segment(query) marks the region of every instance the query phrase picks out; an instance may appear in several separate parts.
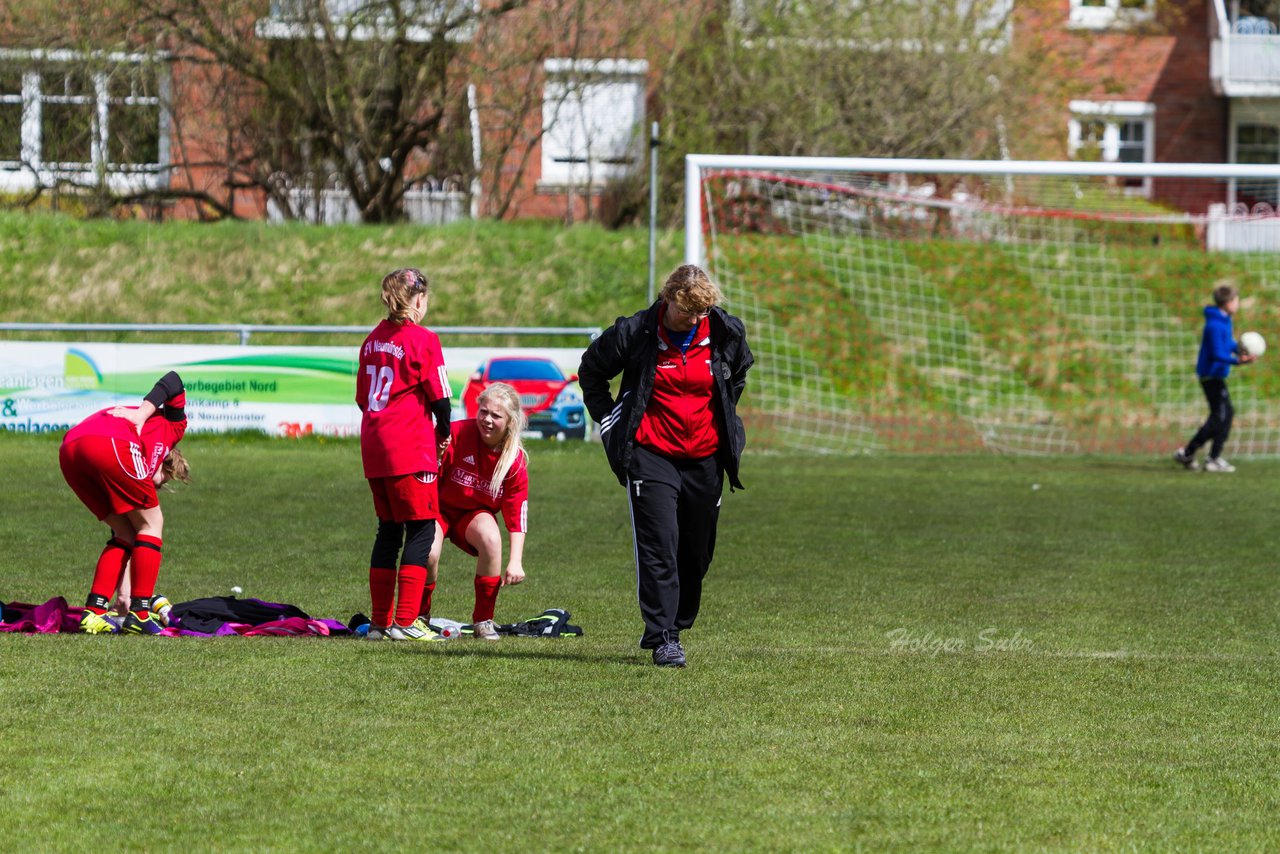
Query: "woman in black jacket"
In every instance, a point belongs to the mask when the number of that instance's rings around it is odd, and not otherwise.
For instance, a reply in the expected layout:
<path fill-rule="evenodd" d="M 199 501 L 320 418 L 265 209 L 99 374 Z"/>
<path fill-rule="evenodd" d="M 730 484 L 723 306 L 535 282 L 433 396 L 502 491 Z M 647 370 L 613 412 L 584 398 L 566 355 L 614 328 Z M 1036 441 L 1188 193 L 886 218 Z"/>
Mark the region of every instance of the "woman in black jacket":
<path fill-rule="evenodd" d="M 645 627 L 640 646 L 651 650 L 656 665 L 682 667 L 686 664 L 681 632 L 692 627 L 700 606 L 702 582 L 713 556 L 722 486 L 727 473 L 731 489 L 741 489 L 739 466 L 746 437 L 736 410 L 753 360 L 741 321 L 718 307 L 722 293 L 701 268 L 685 264 L 670 274 L 655 304 L 644 311 L 619 319 L 586 349 L 578 372 L 587 410 L 600 425 L 601 440 L 613 471 L 628 492 L 634 531 L 639 603 Z M 609 390 L 610 380 L 623 375 L 616 401 Z"/>

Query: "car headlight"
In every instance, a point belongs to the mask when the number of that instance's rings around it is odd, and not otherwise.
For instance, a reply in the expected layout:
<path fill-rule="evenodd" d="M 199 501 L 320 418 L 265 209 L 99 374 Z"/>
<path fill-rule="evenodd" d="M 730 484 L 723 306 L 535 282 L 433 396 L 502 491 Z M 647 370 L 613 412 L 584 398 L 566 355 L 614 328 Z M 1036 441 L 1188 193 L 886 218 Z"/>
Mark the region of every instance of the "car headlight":
<path fill-rule="evenodd" d="M 582 398 L 572 385 L 567 385 L 558 393 L 554 401 L 553 405 L 557 407 L 569 406 L 581 404 Z"/>

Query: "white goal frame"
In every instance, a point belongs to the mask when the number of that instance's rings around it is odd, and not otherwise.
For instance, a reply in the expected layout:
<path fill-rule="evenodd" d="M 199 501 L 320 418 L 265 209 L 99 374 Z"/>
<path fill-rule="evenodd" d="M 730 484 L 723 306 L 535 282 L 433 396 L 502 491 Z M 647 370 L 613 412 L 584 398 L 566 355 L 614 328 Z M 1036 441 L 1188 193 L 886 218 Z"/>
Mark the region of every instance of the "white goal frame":
<path fill-rule="evenodd" d="M 1127 270 L 1158 278 L 1162 261 L 1147 261 L 1144 255 L 1168 245 L 1171 259 L 1195 245 L 1212 254 L 1224 252 L 1223 269 L 1241 268 L 1263 305 L 1280 293 L 1280 213 L 1268 202 L 1251 200 L 1247 182 L 1280 182 L 1280 164 L 828 158 L 693 154 L 686 157 L 685 262 L 711 268 L 748 328 L 760 333 L 761 376 L 754 386 L 751 412 L 761 436 L 776 447 L 831 453 L 986 449 L 1002 453 L 1145 453 L 1193 428 L 1203 418 L 1191 371 L 1198 324 L 1190 307 L 1169 306 L 1168 285 L 1151 289 L 1120 280 Z M 993 263 L 1012 264 L 1012 293 L 1045 302 L 1045 323 L 997 333 L 986 300 L 960 306 L 899 247 L 921 246 L 933 239 L 903 211 L 933 208 L 961 246 L 992 242 Z M 767 236 L 776 228 L 800 241 L 789 244 L 817 264 L 781 297 L 741 268 L 713 243 L 741 228 Z M 1250 418 L 1233 445 L 1246 455 L 1280 456 L 1280 402 L 1258 394 L 1276 382 L 1259 368 L 1258 385 L 1243 384 L 1240 399 Z M 868 326 L 856 345 L 824 348 L 823 325 L 841 322 Z M 886 363 L 860 374 L 855 366 L 872 363 L 849 355 L 870 342 L 885 344 Z M 767 330 L 796 322 L 798 307 L 807 305 L 809 322 L 800 338 L 771 338 Z M 1069 377 L 1082 350 L 1102 354 L 1097 367 L 1055 386 L 1060 367 Z M 1122 200 L 1142 178 L 1156 181 L 1152 207 Z M 1102 223 L 1111 223 L 1137 241 L 1108 252 Z M 1044 335 L 1047 357 L 1029 369 L 1028 334 Z M 869 199 L 867 210 L 833 201 L 846 192 Z M 838 227 L 827 241 L 827 217 L 850 228 L 848 241 Z M 1275 334 L 1275 311 L 1252 314 Z M 959 293 L 975 294 L 979 282 L 959 278 Z M 1178 189 L 1192 188 L 1186 209 L 1177 205 Z M 790 192 L 815 194 L 792 205 Z M 852 298 L 823 310 L 822 299 L 842 299 Z M 937 183 L 958 191 L 934 196 Z M 1073 247 L 1058 255 L 1034 248 Z M 735 223 L 732 198 L 743 202 Z"/>

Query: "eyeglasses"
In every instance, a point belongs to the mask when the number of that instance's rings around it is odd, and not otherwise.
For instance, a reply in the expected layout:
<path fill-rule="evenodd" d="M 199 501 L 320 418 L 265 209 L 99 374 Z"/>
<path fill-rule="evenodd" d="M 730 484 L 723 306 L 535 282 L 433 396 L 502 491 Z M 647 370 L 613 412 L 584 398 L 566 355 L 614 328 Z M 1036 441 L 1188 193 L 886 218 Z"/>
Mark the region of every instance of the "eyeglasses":
<path fill-rule="evenodd" d="M 696 320 L 700 320 L 707 317 L 710 312 L 710 308 L 699 311 L 690 311 L 682 308 L 674 302 L 669 302 L 668 305 L 669 310 L 672 310 L 679 314 Z"/>

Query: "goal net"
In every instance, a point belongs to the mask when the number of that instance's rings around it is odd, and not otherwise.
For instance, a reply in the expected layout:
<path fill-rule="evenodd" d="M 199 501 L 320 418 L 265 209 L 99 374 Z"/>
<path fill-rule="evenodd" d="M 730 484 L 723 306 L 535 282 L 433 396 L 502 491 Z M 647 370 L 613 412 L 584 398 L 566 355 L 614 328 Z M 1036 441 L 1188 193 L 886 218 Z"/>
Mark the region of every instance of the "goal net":
<path fill-rule="evenodd" d="M 1207 306 L 1217 285 L 1232 284 L 1243 295 L 1234 333 L 1256 330 L 1280 349 L 1280 219 L 1275 210 L 1280 167 L 1190 164 L 1135 164 L 778 158 L 693 155 L 687 160 L 686 260 L 706 264 L 725 292 L 727 308 L 745 321 L 756 360 L 742 405 L 754 445 L 828 452 L 989 450 L 1025 454 L 1170 452 L 1187 440 L 1208 412 L 1194 369 Z M 1228 455 L 1251 456 L 1280 454 L 1279 349 L 1253 364 L 1232 369 L 1229 385 L 1236 412 Z"/>

